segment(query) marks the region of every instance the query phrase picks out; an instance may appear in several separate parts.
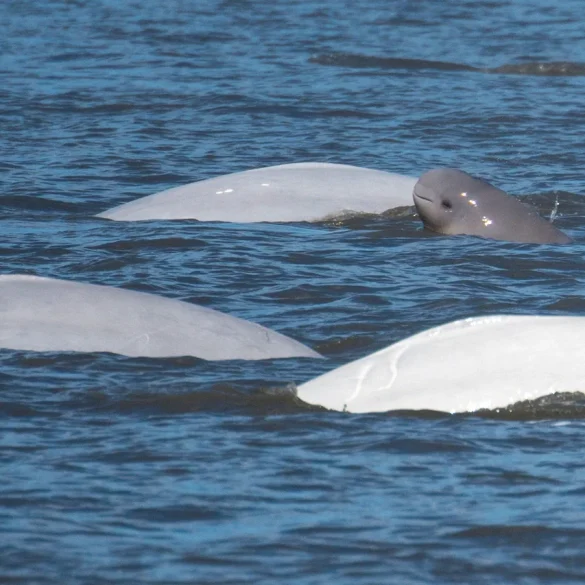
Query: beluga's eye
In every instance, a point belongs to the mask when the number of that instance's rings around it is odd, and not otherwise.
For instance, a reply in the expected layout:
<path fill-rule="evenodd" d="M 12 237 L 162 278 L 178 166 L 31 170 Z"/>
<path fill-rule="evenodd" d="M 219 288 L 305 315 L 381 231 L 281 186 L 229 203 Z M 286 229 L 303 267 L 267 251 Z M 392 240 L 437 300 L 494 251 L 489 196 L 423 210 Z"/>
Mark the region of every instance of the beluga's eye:
<path fill-rule="evenodd" d="M 442 200 L 441 205 L 442 208 L 446 210 L 451 210 L 452 208 L 452 204 L 447 200 Z"/>

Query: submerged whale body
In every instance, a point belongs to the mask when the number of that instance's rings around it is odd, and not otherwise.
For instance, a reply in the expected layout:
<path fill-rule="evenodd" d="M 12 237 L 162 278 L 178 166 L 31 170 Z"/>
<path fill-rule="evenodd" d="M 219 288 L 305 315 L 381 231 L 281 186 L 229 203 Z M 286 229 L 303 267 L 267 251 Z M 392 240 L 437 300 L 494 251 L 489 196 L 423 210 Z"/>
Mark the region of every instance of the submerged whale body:
<path fill-rule="evenodd" d="M 131 356 L 156 357 L 193 356 L 209 360 L 243 359 L 248 360 L 300 357 L 323 357 L 310 348 L 288 337 L 254 323 L 213 310 L 185 302 L 151 294 L 112 287 L 25 275 L 1 275 L 0 280 L 0 347 L 8 349 L 42 351 L 108 352 Z"/>
<path fill-rule="evenodd" d="M 333 410 L 363 413 L 396 410 L 431 410 L 453 413 L 505 407 L 523 400 L 531 400 L 557 392 L 585 391 L 585 361 L 582 356 L 585 345 L 585 317 L 539 316 L 487 316 L 459 320 L 424 331 L 306 382 L 298 387 L 298 397 L 310 404 L 320 405 Z"/>
<path fill-rule="evenodd" d="M 349 212 L 378 214 L 396 207 L 412 206 L 412 190 L 417 178 L 371 169 L 340 164 L 305 162 L 255 169 L 200 181 L 167 190 L 120 205 L 101 213 L 98 217 L 121 221 L 194 219 L 204 221 L 241 222 L 278 222 L 319 221 Z"/>
<path fill-rule="evenodd" d="M 420 177 L 413 189 L 413 199 L 420 218 L 427 229 L 444 234 L 464 234 L 499 240 L 524 243 L 545 243 L 564 244 L 572 241 L 569 237 L 539 215 L 536 209 L 523 203 L 485 181 L 475 178 L 460 170 L 447 168 L 439 168 L 427 172 Z"/>

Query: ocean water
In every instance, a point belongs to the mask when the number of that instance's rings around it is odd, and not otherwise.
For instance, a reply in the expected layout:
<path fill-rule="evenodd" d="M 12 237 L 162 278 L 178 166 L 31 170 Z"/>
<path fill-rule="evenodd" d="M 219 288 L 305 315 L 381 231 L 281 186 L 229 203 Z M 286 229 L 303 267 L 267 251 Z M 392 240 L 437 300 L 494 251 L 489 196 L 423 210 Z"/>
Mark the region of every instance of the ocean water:
<path fill-rule="evenodd" d="M 504 410 L 452 416 L 428 412 L 347 415 L 304 405 L 294 398 L 293 385 L 431 326 L 478 314 L 582 315 L 585 310 L 584 154 L 585 22 L 581 1 L 554 3 L 539 0 L 342 2 L 288 1 L 126 1 L 4 0 L 0 5 L 0 253 L 3 273 L 27 273 L 131 288 L 194 302 L 261 323 L 305 342 L 329 359 L 211 362 L 189 358 L 147 360 L 115 355 L 0 351 L 0 582 L 36 584 L 273 584 L 583 583 L 584 579 L 585 405 L 581 396 L 555 396 Z M 454 166 L 487 179 L 549 215 L 558 203 L 557 225 L 575 239 L 570 246 L 521 245 L 469 237 L 442 237 L 423 231 L 414 210 L 314 224 L 241 225 L 187 221 L 119 223 L 93 217 L 107 208 L 166 188 L 245 169 L 302 161 L 338 162 L 415 175 L 436 166 Z"/>

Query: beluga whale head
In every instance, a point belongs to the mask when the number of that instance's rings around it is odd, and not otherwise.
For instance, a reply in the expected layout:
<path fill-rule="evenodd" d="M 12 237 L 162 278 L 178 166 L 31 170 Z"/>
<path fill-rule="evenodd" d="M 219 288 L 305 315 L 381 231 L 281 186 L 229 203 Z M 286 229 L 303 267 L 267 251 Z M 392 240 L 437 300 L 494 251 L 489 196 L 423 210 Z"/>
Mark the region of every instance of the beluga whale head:
<path fill-rule="evenodd" d="M 413 190 L 413 197 L 416 208 L 425 228 L 446 235 L 464 234 L 505 241 L 525 243 L 548 243 L 563 244 L 572 241 L 569 237 L 539 215 L 534 207 L 527 205 L 485 181 L 474 177 L 460 170 L 449 168 L 438 168 L 427 172 L 420 177 Z"/>

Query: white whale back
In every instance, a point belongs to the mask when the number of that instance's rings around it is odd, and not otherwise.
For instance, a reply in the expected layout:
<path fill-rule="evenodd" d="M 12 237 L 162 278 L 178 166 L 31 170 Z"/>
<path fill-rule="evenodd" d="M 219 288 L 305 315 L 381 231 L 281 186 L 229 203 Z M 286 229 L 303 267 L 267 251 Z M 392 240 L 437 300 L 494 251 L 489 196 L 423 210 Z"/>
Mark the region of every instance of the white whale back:
<path fill-rule="evenodd" d="M 537 316 L 487 316 L 459 320 L 424 331 L 363 358 L 349 363 L 299 386 L 298 395 L 303 401 L 336 410 L 360 413 L 406 409 L 411 410 L 424 409 L 447 412 L 470 412 L 483 408 L 491 409 L 508 406 L 522 400 L 534 399 L 556 392 L 585 391 L 585 317 Z"/>
<path fill-rule="evenodd" d="M 413 205 L 412 192 L 417 178 L 365 168 L 339 164 L 306 162 L 255 169 L 196 182 L 167 190 L 126 203 L 103 212 L 97 216 L 119 221 L 194 219 L 201 221 L 248 222 L 279 222 L 316 221 L 350 212 L 378 214 L 396 207 Z"/>
<path fill-rule="evenodd" d="M 130 356 L 159 357 L 182 356 L 194 356 L 209 360 L 244 359 L 248 360 L 297 357 L 322 357 L 308 347 L 288 337 L 254 323 L 190 303 L 149 294 L 112 287 L 23 275 L 1 275 L 0 280 L 0 347 L 21 350 L 47 351 L 109 352 Z"/>

